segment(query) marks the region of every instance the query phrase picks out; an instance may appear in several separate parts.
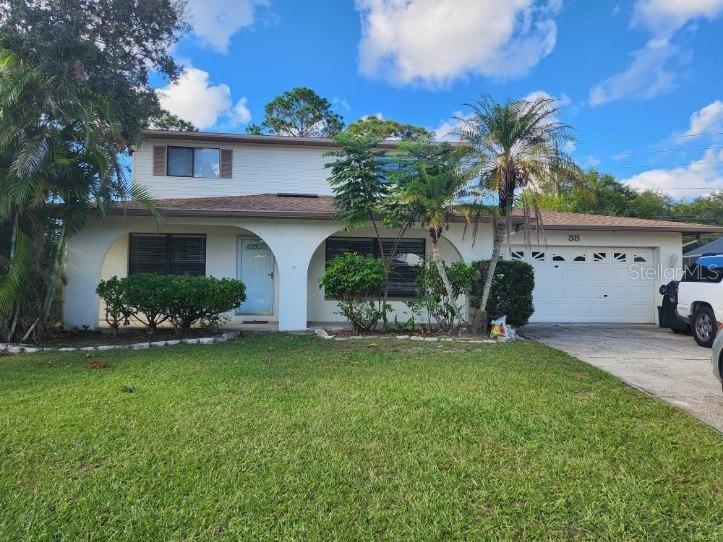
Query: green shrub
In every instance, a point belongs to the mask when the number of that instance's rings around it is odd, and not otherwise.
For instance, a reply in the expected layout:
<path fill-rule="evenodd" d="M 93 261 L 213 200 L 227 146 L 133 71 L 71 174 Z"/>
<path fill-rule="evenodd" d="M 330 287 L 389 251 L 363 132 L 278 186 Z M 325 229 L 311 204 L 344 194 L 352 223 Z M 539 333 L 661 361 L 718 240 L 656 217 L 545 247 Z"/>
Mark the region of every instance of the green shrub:
<path fill-rule="evenodd" d="M 120 279 L 116 276 L 106 280 L 101 280 L 95 291 L 104 302 L 105 306 L 105 320 L 113 330 L 113 334 L 117 335 L 118 329 L 121 324 L 125 326 L 129 325 L 131 319 L 135 314 L 135 309 L 129 304 L 125 279 Z"/>
<path fill-rule="evenodd" d="M 459 296 L 468 293 L 475 279 L 477 272 L 476 268 L 461 261 L 455 262 L 445 266 L 448 278 L 452 287 L 454 298 L 447 301 L 445 290 L 438 269 L 433 261 L 428 259 L 420 264 L 420 271 L 416 281 L 419 294 L 419 298 L 406 302 L 413 314 L 421 315 L 426 312 L 427 320 L 435 322 L 442 329 L 447 330 L 452 329 L 459 323 L 455 321 L 455 306 L 460 313 L 462 308 L 457 305 Z"/>
<path fill-rule="evenodd" d="M 323 276 L 319 279 L 319 284 L 324 288 L 326 297 L 338 300 L 340 314 L 346 318 L 356 331 L 367 331 L 373 329 L 377 324 L 382 315 L 381 311 L 376 308 L 372 298 L 377 297 L 384 283 L 384 274 L 383 265 L 380 260 L 354 253 L 343 253 L 328 264 Z"/>
<path fill-rule="evenodd" d="M 150 334 L 154 333 L 157 326 L 169 319 L 167 308 L 173 292 L 172 282 L 175 276 L 149 273 L 131 275 L 123 280 L 127 302 L 134 309 L 136 319 L 146 326 Z"/>
<path fill-rule="evenodd" d="M 202 323 L 207 326 L 217 324 L 222 313 L 229 311 L 240 305 L 246 299 L 245 286 L 241 281 L 233 279 L 218 279 L 214 277 L 202 276 L 167 276 L 172 287 L 165 309 L 167 316 L 174 325 L 178 333 L 183 337 L 187 336 L 190 329 L 195 323 Z"/>
<path fill-rule="evenodd" d="M 489 318 L 497 318 L 506 314 L 508 324 L 518 327 L 525 325 L 534 312 L 533 294 L 534 286 L 534 268 L 528 263 L 518 260 L 500 260 L 497 265 L 487 305 L 487 314 Z M 478 273 L 471 290 L 471 303 L 474 308 L 479 308 L 479 300 L 482 294 L 488 261 L 484 260 L 471 264 L 477 269 Z"/>
<path fill-rule="evenodd" d="M 149 333 L 153 333 L 158 325 L 166 321 L 172 322 L 178 334 L 185 337 L 194 324 L 200 323 L 211 327 L 219 323 L 221 313 L 229 311 L 241 304 L 246 299 L 244 283 L 233 279 L 217 279 L 213 277 L 199 276 L 194 277 L 152 274 L 137 274 L 120 280 L 116 277 L 100 282 L 95 292 L 106 302 L 106 320 L 116 332 L 121 323 L 128 325 L 130 318 L 134 317 L 148 328 Z"/>

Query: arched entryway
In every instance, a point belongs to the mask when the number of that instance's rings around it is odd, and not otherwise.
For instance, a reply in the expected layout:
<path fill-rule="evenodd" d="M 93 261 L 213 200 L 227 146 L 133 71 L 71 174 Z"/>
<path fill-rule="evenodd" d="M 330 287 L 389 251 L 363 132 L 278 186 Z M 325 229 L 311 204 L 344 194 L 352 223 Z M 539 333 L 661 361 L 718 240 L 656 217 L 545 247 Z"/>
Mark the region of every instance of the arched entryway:
<path fill-rule="evenodd" d="M 269 245 L 254 232 L 246 228 L 218 224 L 186 223 L 176 221 L 157 226 L 152 222 L 137 222 L 115 237 L 105 252 L 100 268 L 98 280 L 110 278 L 114 276 L 123 277 L 136 272 L 162 272 L 186 274 L 202 274 L 219 278 L 233 278 L 242 280 L 247 286 L 247 300 L 239 307 L 225 315 L 231 325 L 249 321 L 274 324 L 278 321 L 278 302 L 279 274 L 275 257 Z M 104 311 L 103 303 L 98 302 L 98 321 L 103 327 Z M 165 260 L 173 264 L 173 269 L 158 269 L 158 263 Z"/>
<path fill-rule="evenodd" d="M 336 254 L 346 251 L 355 251 L 376 256 L 378 243 L 373 228 L 362 228 L 351 231 L 338 230 L 319 243 L 314 252 L 309 263 L 307 275 L 308 285 L 307 313 L 311 326 L 330 324 L 343 324 L 344 320 L 338 313 L 338 306 L 335 300 L 327 298 L 319 283 L 327 264 Z M 398 268 L 388 302 L 394 311 L 390 315 L 390 319 L 406 320 L 410 318 L 411 312 L 406 302 L 414 297 L 416 272 L 415 267 L 432 252 L 426 230 L 416 228 L 408 231 L 403 238 L 399 252 L 396 257 Z M 445 237 L 440 240 L 440 253 L 447 263 L 463 260 L 462 254 L 452 241 Z M 398 232 L 382 230 L 381 234 L 387 243 L 392 243 Z"/>

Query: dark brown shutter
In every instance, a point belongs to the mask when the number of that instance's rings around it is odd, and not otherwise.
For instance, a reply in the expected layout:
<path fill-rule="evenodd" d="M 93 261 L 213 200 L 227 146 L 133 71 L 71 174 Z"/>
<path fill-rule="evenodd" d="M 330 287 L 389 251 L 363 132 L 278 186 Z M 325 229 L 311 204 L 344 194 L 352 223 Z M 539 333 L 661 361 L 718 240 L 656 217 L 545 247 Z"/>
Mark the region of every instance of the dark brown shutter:
<path fill-rule="evenodd" d="M 165 146 L 157 146 L 153 145 L 153 176 L 165 176 L 166 172 L 167 158 L 166 159 L 167 147 Z"/>
<path fill-rule="evenodd" d="M 233 151 L 230 149 L 221 149 L 220 154 L 220 178 L 232 178 L 232 173 Z"/>

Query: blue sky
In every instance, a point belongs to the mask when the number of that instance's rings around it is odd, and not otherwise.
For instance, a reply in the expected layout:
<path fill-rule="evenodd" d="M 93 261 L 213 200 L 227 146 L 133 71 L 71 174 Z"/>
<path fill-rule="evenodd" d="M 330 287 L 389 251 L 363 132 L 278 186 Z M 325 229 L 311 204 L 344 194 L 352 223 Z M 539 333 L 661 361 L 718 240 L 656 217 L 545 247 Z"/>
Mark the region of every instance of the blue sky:
<path fill-rule="evenodd" d="M 723 44 L 723 0 L 640 0 L 634 1 L 564 0 L 356 0 L 189 0 L 188 5 L 192 31 L 175 47 L 174 56 L 188 68 L 186 73 L 173 87 L 159 81 L 164 106 L 205 130 L 244 132 L 248 122 L 261 122 L 264 104 L 280 93 L 296 86 L 309 86 L 330 100 L 347 123 L 371 113 L 425 126 L 443 136 L 454 123 L 454 115 L 464 115 L 464 105 L 484 92 L 498 99 L 521 98 L 541 91 L 560 101 L 561 119 L 574 127 L 578 141 L 572 152 L 581 165 L 612 173 L 636 187 L 658 189 L 682 198 L 723 190 L 723 69 L 719 54 Z"/>

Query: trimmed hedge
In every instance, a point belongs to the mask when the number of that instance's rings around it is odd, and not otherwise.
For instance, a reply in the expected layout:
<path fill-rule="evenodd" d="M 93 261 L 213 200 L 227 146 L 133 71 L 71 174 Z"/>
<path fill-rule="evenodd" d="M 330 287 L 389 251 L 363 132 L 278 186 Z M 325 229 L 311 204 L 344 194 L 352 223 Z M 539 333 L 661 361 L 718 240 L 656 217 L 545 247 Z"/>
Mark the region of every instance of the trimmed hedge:
<path fill-rule="evenodd" d="M 487 305 L 487 316 L 492 319 L 507 315 L 507 323 L 514 327 L 520 327 L 526 324 L 534 312 L 533 293 L 535 283 L 533 266 L 526 262 L 518 260 L 500 260 L 497 265 Z M 489 260 L 481 260 L 472 264 L 479 271 L 471 290 L 471 303 L 474 308 L 479 308 L 479 300 L 482 294 L 488 264 Z"/>
<path fill-rule="evenodd" d="M 246 300 L 245 286 L 242 282 L 234 279 L 221 279 L 205 276 L 185 276 L 150 274 L 138 274 L 123 278 L 114 277 L 100 282 L 96 291 L 106 304 L 106 320 L 116 333 L 120 325 L 129 325 L 132 317 L 146 326 L 149 333 L 153 333 L 157 326 L 167 320 L 173 323 L 177 334 L 185 337 L 194 324 L 214 325 L 219 323 L 222 313 L 232 310 Z"/>

